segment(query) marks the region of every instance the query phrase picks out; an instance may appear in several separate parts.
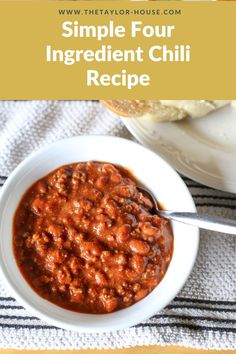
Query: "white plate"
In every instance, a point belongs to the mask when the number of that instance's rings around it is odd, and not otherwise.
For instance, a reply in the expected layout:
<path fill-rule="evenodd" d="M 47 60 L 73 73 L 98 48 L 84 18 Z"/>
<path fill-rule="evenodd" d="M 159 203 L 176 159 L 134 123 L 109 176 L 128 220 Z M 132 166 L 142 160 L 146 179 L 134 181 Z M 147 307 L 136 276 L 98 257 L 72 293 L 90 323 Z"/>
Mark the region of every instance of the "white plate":
<path fill-rule="evenodd" d="M 88 332 L 98 332 L 115 330 L 131 326 L 148 318 L 167 305 L 176 295 L 184 284 L 193 266 L 198 249 L 199 233 L 197 228 L 178 223 L 173 223 L 174 243 L 174 248 L 172 260 L 165 276 L 161 282 L 147 297 L 130 307 L 113 313 L 102 315 L 96 315 L 77 313 L 63 309 L 40 297 L 35 293 L 22 276 L 18 268 L 13 254 L 12 241 L 12 226 L 15 210 L 23 194 L 35 181 L 61 165 L 79 161 L 95 160 L 106 161 L 124 166 L 130 169 L 141 182 L 149 187 L 163 206 L 170 209 L 185 211 L 196 211 L 195 206 L 187 187 L 175 171 L 162 159 L 144 147 L 129 140 L 113 137 L 89 136 L 83 136 L 60 141 L 45 148 L 31 155 L 16 168 L 6 182 L 1 190 L 0 205 L 0 265 L 3 276 L 11 291 L 18 301 L 24 305 L 29 311 L 50 324 L 70 330 Z"/>
<path fill-rule="evenodd" d="M 197 119 L 186 119 L 182 121 L 174 123 L 157 123 L 150 119 L 142 118 L 122 118 L 122 120 L 131 133 L 144 145 L 150 148 L 161 156 L 174 168 L 184 175 L 198 182 L 220 190 L 236 193 L 236 110 L 229 105 L 204 117 Z"/>

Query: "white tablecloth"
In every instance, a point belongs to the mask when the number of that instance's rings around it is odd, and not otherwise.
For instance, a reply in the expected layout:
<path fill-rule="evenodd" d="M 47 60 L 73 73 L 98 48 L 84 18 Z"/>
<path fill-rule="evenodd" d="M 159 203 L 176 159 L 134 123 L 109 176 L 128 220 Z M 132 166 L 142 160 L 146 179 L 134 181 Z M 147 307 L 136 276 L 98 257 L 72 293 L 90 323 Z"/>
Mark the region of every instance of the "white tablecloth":
<path fill-rule="evenodd" d="M 120 348 L 138 345 L 179 345 L 199 348 L 234 349 L 236 341 L 236 300 L 235 296 L 236 288 L 235 280 L 236 238 L 232 236 L 204 231 L 201 235 L 200 248 L 196 264 L 190 277 L 181 292 L 170 305 L 147 321 L 129 329 L 107 334 L 80 334 L 51 327 L 34 317 L 18 304 L 5 289 L 4 283 L 0 282 L 0 347 L 5 348 L 40 349 L 114 348 Z M 88 134 L 102 134 L 115 135 L 132 138 L 119 118 L 105 110 L 98 102 L 80 101 L 73 102 L 55 101 L 1 101 L 0 106 L 0 186 L 9 174 L 28 154 L 49 143 L 69 136 Z M 205 213 L 211 213 L 232 218 L 236 218 L 236 199 L 234 195 L 214 190 L 189 180 L 185 179 L 194 198 L 199 211 Z"/>

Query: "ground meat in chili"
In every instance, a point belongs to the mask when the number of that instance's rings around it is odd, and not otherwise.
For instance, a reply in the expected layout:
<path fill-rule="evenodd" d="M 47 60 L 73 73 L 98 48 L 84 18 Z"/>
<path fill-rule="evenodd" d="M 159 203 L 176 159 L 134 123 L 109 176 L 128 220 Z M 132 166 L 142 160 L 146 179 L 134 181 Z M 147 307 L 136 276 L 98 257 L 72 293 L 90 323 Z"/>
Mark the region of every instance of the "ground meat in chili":
<path fill-rule="evenodd" d="M 38 181 L 30 187 L 23 197 L 15 213 L 13 229 L 13 240 L 14 252 L 17 263 L 23 275 L 32 288 L 42 297 L 64 308 L 79 312 L 99 314 L 115 311 L 129 306 L 142 299 L 154 289 L 164 276 L 166 272 L 171 259 L 173 247 L 173 237 L 169 222 L 151 213 L 152 203 L 148 198 L 138 191 L 135 179 L 129 172 L 122 168 L 109 163 L 93 162 L 82 162 L 63 166 Z"/>

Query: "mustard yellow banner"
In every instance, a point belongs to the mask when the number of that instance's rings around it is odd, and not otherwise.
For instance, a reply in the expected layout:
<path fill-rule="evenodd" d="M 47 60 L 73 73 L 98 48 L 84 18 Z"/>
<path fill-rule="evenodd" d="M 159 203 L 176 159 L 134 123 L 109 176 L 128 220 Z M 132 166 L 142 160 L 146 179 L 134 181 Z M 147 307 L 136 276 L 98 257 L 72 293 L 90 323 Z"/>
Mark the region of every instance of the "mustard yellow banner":
<path fill-rule="evenodd" d="M 0 1 L 0 37 L 1 42 L 0 69 L 1 84 L 0 91 L 0 99 L 130 99 L 236 99 L 235 85 L 236 79 L 235 65 L 236 61 L 235 37 L 236 33 L 236 2 L 203 2 L 155 1 L 145 2 L 105 1 Z"/>

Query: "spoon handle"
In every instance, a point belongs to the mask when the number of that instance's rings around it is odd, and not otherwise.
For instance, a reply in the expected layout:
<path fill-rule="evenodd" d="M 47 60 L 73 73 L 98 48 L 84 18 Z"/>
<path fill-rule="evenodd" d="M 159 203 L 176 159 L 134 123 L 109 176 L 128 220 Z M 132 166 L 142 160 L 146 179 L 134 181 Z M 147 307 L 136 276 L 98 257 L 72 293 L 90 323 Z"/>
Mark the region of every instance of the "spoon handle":
<path fill-rule="evenodd" d="M 209 230 L 216 231 L 228 234 L 232 234 L 236 235 L 236 220 L 229 219 L 221 217 L 216 216 L 204 215 L 200 215 L 196 213 L 186 212 L 180 212 L 164 211 L 158 210 L 158 214 L 168 219 L 180 222 L 186 224 Z"/>

